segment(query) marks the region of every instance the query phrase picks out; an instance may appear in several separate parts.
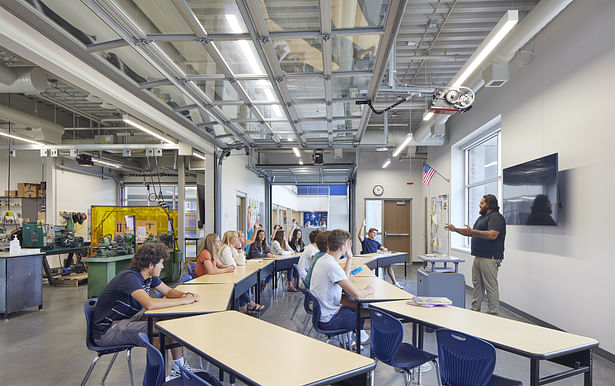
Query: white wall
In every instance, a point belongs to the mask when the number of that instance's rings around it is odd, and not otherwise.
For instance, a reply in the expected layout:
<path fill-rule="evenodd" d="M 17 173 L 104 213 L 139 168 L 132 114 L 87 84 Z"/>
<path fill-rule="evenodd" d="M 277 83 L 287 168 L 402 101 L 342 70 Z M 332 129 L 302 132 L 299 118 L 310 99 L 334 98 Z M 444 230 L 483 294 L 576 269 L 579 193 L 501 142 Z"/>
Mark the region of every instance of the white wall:
<path fill-rule="evenodd" d="M 328 212 L 329 196 L 299 196 L 291 189 L 286 185 L 272 185 L 272 204 L 292 209 L 294 211 L 305 211 L 314 212 L 321 211 Z"/>
<path fill-rule="evenodd" d="M 412 259 L 417 255 L 425 253 L 425 196 L 427 191 L 422 183 L 422 160 L 401 160 L 393 159 L 391 163 L 386 169 L 382 169 L 382 165 L 388 157 L 388 153 L 370 152 L 361 152 L 357 174 L 356 199 L 355 232 L 360 228 L 365 215 L 365 199 L 412 199 L 412 218 L 411 225 L 412 236 L 411 245 L 412 249 L 411 253 Z M 384 194 L 378 197 L 373 194 L 373 187 L 377 184 L 382 185 L 384 189 Z M 354 252 L 360 252 L 358 241 L 353 233 Z M 413 182 L 413 185 L 408 185 L 407 182 Z"/>
<path fill-rule="evenodd" d="M 612 329 L 615 312 L 609 300 L 614 289 L 611 265 L 614 243 L 615 216 L 611 215 L 611 197 L 615 187 L 615 177 L 613 173 L 615 133 L 608 112 L 615 111 L 615 101 L 601 92 L 615 88 L 614 1 L 597 0 L 593 2 L 574 2 L 535 38 L 532 46 L 536 53 L 532 62 L 523 68 L 511 62 L 510 82 L 501 89 L 483 89 L 479 92 L 473 109 L 447 122 L 447 146 L 430 149 L 429 156 L 431 165 L 446 175 L 451 169 L 450 146 L 499 114 L 502 114 L 502 166 L 507 167 L 555 152 L 559 153 L 560 195 L 563 206 L 558 227 L 508 226 L 504 261 L 500 274 L 501 300 L 567 331 L 598 338 L 601 348 L 615 353 L 615 335 Z M 469 259 L 461 268 L 469 284 L 471 277 L 471 256 L 458 250 L 455 255 Z M 436 180 L 431 188 L 449 193 L 448 185 Z"/>
<path fill-rule="evenodd" d="M 10 172 L 11 174 L 10 188 L 7 187 L 9 166 L 8 167 L 9 152 L 5 150 L 0 153 L 0 195 L 4 195 L 4 190 L 17 190 L 18 183 L 40 183 L 43 179 L 43 158 L 41 158 L 38 151 L 16 151 L 16 157 L 11 158 Z M 0 143 L 6 145 L 5 137 L 1 138 Z"/>
<path fill-rule="evenodd" d="M 236 218 L 237 218 L 236 199 L 237 192 L 246 194 L 246 209 L 250 198 L 259 201 L 264 202 L 264 180 L 245 167 L 248 159 L 243 152 L 236 155 L 232 155 L 225 159 L 222 164 L 222 202 L 221 233 L 230 230 L 237 229 Z M 208 228 L 205 233 L 212 232 Z M 264 218 L 259 221 L 264 222 Z"/>

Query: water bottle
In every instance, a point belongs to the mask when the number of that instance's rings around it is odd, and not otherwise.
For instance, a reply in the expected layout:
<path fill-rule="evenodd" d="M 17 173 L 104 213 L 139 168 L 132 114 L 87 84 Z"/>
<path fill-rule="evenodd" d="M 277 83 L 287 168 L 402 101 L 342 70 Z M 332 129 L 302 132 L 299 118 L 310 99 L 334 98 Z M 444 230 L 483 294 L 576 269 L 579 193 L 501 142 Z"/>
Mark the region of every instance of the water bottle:
<path fill-rule="evenodd" d="M 20 253 L 21 249 L 21 247 L 19 241 L 15 235 L 11 241 L 10 240 L 9 251 L 10 255 L 16 255 Z"/>

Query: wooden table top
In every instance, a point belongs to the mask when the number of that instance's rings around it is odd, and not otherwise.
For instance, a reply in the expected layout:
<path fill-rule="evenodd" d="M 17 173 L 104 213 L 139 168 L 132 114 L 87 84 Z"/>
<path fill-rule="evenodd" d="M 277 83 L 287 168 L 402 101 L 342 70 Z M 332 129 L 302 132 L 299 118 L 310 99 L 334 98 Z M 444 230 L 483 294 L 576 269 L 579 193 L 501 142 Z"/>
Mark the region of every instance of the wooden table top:
<path fill-rule="evenodd" d="M 215 312 L 227 310 L 233 291 L 234 284 L 229 283 L 223 284 L 193 285 L 179 285 L 175 289 L 186 292 L 198 293 L 200 297 L 200 301 L 189 304 L 153 310 L 146 311 L 145 315 L 166 315 L 189 314 L 197 314 Z"/>
<path fill-rule="evenodd" d="M 599 342 L 595 339 L 505 318 L 454 306 L 438 307 L 429 308 L 409 305 L 405 300 L 373 304 L 379 309 L 441 327 L 460 331 L 486 340 L 497 346 L 510 349 L 526 356 L 547 359 L 556 357 L 567 351 L 577 351 L 582 348 L 597 346 Z"/>
<path fill-rule="evenodd" d="M 391 300 L 410 299 L 413 295 L 375 276 L 351 276 L 350 279 L 354 286 L 360 289 L 364 289 L 367 285 L 371 285 L 375 288 L 375 293 L 364 298 L 356 299 L 361 302 L 369 302 L 369 300 L 378 301 Z"/>
<path fill-rule="evenodd" d="M 355 265 L 353 261 L 353 263 L 351 266 L 351 271 L 359 267 L 363 268 L 362 269 L 358 274 L 352 275 L 350 276 L 353 277 L 375 277 L 374 271 L 373 273 L 370 269 L 370 268 L 363 264 L 359 265 Z"/>
<path fill-rule="evenodd" d="M 272 261 L 262 260 L 263 261 L 251 259 L 246 261 L 246 265 L 242 266 L 237 266 L 234 272 L 208 275 L 203 275 L 185 283 L 187 284 L 202 284 L 225 283 L 236 283 L 242 280 L 246 277 L 272 263 Z"/>
<path fill-rule="evenodd" d="M 375 362 L 371 359 L 267 322 L 235 311 L 227 311 L 218 313 L 188 317 L 158 322 L 157 327 L 165 333 L 190 347 L 193 351 L 209 356 L 252 382 L 263 385 L 304 385 L 324 380 L 339 375 L 362 369 L 368 371 L 375 366 Z"/>
<path fill-rule="evenodd" d="M 266 257 L 262 259 L 269 260 L 277 260 L 293 258 L 300 257 L 301 255 L 301 253 L 293 253 L 289 255 L 274 255 L 274 258 Z"/>

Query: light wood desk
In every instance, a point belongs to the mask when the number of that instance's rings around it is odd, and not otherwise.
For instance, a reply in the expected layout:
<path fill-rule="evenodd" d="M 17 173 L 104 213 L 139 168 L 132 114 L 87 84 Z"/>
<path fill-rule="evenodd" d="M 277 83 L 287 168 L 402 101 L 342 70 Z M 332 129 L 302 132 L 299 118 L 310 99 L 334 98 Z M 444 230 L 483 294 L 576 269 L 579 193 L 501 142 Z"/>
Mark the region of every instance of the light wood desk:
<path fill-rule="evenodd" d="M 255 292 L 256 302 L 259 303 L 260 299 L 260 292 L 258 286 L 260 275 L 260 270 L 268 266 L 271 262 L 264 260 L 260 261 L 248 260 L 244 266 L 237 266 L 234 272 L 210 275 L 203 275 L 185 283 L 190 285 L 197 284 L 234 284 L 233 295 L 233 307 L 234 307 L 237 299 L 252 287 L 256 287 Z"/>
<path fill-rule="evenodd" d="M 198 293 L 200 297 L 200 301 L 189 304 L 146 311 L 145 313 L 148 323 L 148 335 L 150 339 L 154 336 L 153 331 L 153 325 L 154 319 L 161 318 L 169 318 L 174 317 L 196 315 L 227 310 L 232 297 L 234 284 L 226 283 L 224 284 L 192 285 L 180 285 L 175 288 L 180 291 L 187 292 Z"/>
<path fill-rule="evenodd" d="M 391 301 L 369 306 L 379 309 L 406 320 L 418 323 L 420 327 L 418 338 L 418 346 L 422 347 L 423 330 L 424 326 L 436 328 L 447 328 L 469 334 L 491 342 L 497 348 L 530 358 L 530 385 L 544 384 L 575 375 L 584 373 L 584 385 L 592 385 L 592 349 L 600 344 L 597 340 L 561 331 L 452 306 L 427 308 L 408 305 L 406 301 Z M 540 378 L 539 369 L 540 360 L 549 360 L 570 367 L 570 370 Z M 412 342 L 416 344 L 417 337 L 414 333 Z"/>
<path fill-rule="evenodd" d="M 371 284 L 374 288 L 374 294 L 368 296 L 363 298 L 354 298 L 349 296 L 356 304 L 356 328 L 355 332 L 356 338 L 356 349 L 359 354 L 361 349 L 360 342 L 360 324 L 361 316 L 360 314 L 361 304 L 366 303 L 382 302 L 394 300 L 410 299 L 413 295 L 377 277 L 371 276 L 351 276 L 350 279 L 353 285 L 359 289 L 362 289 Z"/>
<path fill-rule="evenodd" d="M 373 380 L 374 360 L 348 351 L 233 310 L 219 313 L 195 316 L 159 322 L 156 324 L 161 334 L 161 346 L 166 335 L 203 357 L 216 366 L 233 375 L 249 385 L 311 385 L 330 384 L 344 379 L 358 377 Z M 293 352 L 290 356 L 285 347 L 291 347 Z"/>
<path fill-rule="evenodd" d="M 374 253 L 366 254 L 355 255 L 355 257 L 368 258 L 372 260 L 367 264 L 371 269 L 376 268 L 376 276 L 378 276 L 378 268 L 385 267 L 397 263 L 404 263 L 404 278 L 407 279 L 407 252 L 401 252 L 390 251 L 386 252 L 378 252 Z"/>
<path fill-rule="evenodd" d="M 273 274 L 274 278 L 273 283 L 273 293 L 277 294 L 277 272 L 292 269 L 294 264 L 297 264 L 302 253 L 293 253 L 290 255 L 274 255 L 274 258 L 263 258 L 274 262 L 274 267 Z"/>

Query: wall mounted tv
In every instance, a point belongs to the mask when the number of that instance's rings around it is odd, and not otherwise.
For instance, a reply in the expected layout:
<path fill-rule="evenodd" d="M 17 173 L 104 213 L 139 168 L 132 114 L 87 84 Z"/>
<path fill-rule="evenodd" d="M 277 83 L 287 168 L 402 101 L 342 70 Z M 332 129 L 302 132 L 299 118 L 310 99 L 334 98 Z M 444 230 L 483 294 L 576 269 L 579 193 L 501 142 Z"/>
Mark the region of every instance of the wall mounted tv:
<path fill-rule="evenodd" d="M 558 217 L 558 154 L 554 153 L 531 161 L 503 169 L 503 214 L 508 225 L 557 225 Z"/>

